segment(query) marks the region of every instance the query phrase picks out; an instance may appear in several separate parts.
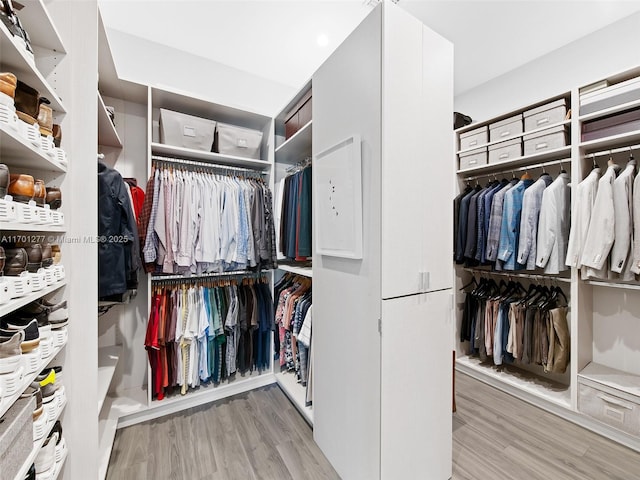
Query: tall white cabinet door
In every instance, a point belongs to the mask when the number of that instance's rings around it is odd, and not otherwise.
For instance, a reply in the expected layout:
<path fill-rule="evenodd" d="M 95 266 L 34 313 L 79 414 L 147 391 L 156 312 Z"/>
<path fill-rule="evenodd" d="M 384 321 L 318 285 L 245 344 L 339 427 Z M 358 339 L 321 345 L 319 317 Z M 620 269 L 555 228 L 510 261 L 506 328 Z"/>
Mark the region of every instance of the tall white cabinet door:
<path fill-rule="evenodd" d="M 453 153 L 452 134 L 453 88 L 453 48 L 450 42 L 424 27 L 422 23 L 395 5 L 386 3 L 384 18 L 382 116 L 383 134 L 382 185 L 382 298 L 386 299 L 446 288 L 451 285 L 450 202 L 453 197 L 452 164 Z"/>
<path fill-rule="evenodd" d="M 433 480 L 445 480 L 452 476 L 452 394 L 451 327 L 452 299 L 450 290 L 429 293 L 383 301 L 382 313 L 381 464 L 381 480 L 409 479 L 418 478 Z"/>
<path fill-rule="evenodd" d="M 313 254 L 314 439 L 343 480 L 375 480 L 379 478 L 380 458 L 380 335 L 378 329 L 381 307 L 380 288 L 380 69 L 381 7 L 377 7 L 313 75 L 313 134 L 314 178 L 321 160 L 316 160 L 316 155 L 355 134 L 360 134 L 362 153 L 363 258 L 358 260 Z M 317 221 L 319 209 L 315 197 L 313 212 Z M 319 191 L 314 183 L 314 195 Z"/>

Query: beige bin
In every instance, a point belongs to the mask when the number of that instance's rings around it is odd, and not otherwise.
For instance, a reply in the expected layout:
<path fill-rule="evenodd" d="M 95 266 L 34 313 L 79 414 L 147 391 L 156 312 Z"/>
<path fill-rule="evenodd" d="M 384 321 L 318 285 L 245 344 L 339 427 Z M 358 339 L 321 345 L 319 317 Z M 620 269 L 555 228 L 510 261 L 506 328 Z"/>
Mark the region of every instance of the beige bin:
<path fill-rule="evenodd" d="M 527 135 L 523 136 L 524 144 L 524 155 L 531 155 L 567 146 L 567 132 L 565 127 L 561 125 L 556 127 Z"/>
<path fill-rule="evenodd" d="M 460 146 L 460 150 L 465 150 L 484 145 L 488 143 L 488 126 L 484 126 L 478 128 L 461 133 L 459 137 Z"/>
<path fill-rule="evenodd" d="M 567 113 L 566 99 L 561 99 L 524 112 L 524 131 L 527 132 L 562 122 L 564 121 Z"/>
<path fill-rule="evenodd" d="M 254 159 L 260 159 L 262 136 L 262 132 L 255 130 L 228 124 L 218 123 L 216 130 L 214 146 L 214 151 L 217 153 Z"/>
<path fill-rule="evenodd" d="M 523 133 L 523 118 L 521 113 L 517 115 L 489 125 L 489 131 L 490 133 L 489 137 L 491 142 L 497 141 Z"/>
<path fill-rule="evenodd" d="M 506 162 L 522 156 L 522 143 L 520 137 L 512 140 L 498 143 L 490 146 L 489 149 L 489 163 L 497 163 Z"/>
<path fill-rule="evenodd" d="M 478 149 L 473 150 L 462 153 L 459 156 L 459 170 L 471 169 L 479 166 L 486 165 L 488 161 L 488 155 L 486 146 Z"/>
<path fill-rule="evenodd" d="M 160 143 L 186 148 L 210 152 L 212 148 L 216 123 L 215 121 L 165 109 L 160 109 Z"/>

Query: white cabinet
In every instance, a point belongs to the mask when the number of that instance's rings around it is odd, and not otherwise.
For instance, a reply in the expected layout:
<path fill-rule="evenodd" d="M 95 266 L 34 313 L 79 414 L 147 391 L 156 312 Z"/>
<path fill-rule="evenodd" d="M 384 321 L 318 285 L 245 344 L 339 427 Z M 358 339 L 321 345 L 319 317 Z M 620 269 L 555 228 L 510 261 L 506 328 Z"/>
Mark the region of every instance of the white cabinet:
<path fill-rule="evenodd" d="M 382 313 L 381 438 L 381 479 L 412 478 L 419 472 L 421 478 L 445 479 L 451 476 L 452 455 L 451 451 L 452 433 L 450 415 L 444 415 L 451 407 L 451 388 L 441 388 L 452 383 L 452 369 L 450 364 L 444 364 L 443 359 L 451 357 L 451 344 L 444 340 L 450 336 L 452 311 L 452 293 L 447 290 L 382 301 Z"/>
<path fill-rule="evenodd" d="M 451 285 L 449 256 L 450 243 L 442 229 L 451 228 L 449 210 L 443 207 L 452 195 L 451 171 L 443 163 L 443 159 L 449 158 L 452 146 L 450 141 L 451 125 L 446 119 L 453 110 L 453 61 L 452 46 L 401 9 L 388 9 L 383 23 L 382 86 L 382 295 L 384 299 L 447 288 Z"/>
<path fill-rule="evenodd" d="M 427 335 L 424 313 L 451 310 L 451 302 L 439 308 L 443 293 L 419 295 L 433 289 L 451 289 L 450 240 L 437 232 L 450 225 L 448 204 L 452 196 L 451 170 L 433 167 L 452 156 L 451 127 L 453 88 L 451 44 L 429 30 L 394 4 L 386 2 L 376 8 L 313 75 L 313 136 L 314 176 L 322 160 L 317 154 L 356 134 L 361 138 L 362 161 L 363 257 L 357 260 L 314 254 L 314 438 L 343 480 L 412 478 L 420 471 L 420 477 L 435 480 L 449 478 L 451 471 L 451 327 L 441 324 Z M 423 367 L 425 346 L 420 340 L 434 344 Z M 404 436 L 400 430 L 410 424 L 412 433 Z M 314 219 L 320 216 L 318 204 L 314 204 Z M 398 322 L 405 325 L 387 336 Z M 423 453 L 438 444 L 437 452 Z M 415 432 L 416 424 L 425 428 Z M 399 423 L 391 426 L 395 416 Z"/>

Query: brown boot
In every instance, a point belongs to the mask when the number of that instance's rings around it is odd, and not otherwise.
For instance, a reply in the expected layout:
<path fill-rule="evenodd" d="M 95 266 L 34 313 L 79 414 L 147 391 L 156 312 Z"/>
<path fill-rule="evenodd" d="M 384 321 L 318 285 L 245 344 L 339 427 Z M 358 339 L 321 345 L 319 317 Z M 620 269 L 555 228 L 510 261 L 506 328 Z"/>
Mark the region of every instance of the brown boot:
<path fill-rule="evenodd" d="M 2 72 L 0 75 L 0 92 L 14 99 L 15 93 L 17 80 L 16 76 L 12 73 L 6 72 Z"/>
<path fill-rule="evenodd" d="M 34 198 L 36 205 L 40 206 L 44 206 L 45 201 L 47 193 L 46 192 L 46 188 L 43 180 L 37 178 L 34 183 Z"/>
<path fill-rule="evenodd" d="M 32 176 L 24 174 L 11 174 L 8 192 L 12 196 L 15 201 L 22 203 L 28 203 L 33 197 L 35 193 L 35 184 Z"/>
<path fill-rule="evenodd" d="M 56 187 L 47 187 L 46 203 L 50 206 L 51 210 L 56 210 L 61 207 L 61 192 L 60 188 Z"/>

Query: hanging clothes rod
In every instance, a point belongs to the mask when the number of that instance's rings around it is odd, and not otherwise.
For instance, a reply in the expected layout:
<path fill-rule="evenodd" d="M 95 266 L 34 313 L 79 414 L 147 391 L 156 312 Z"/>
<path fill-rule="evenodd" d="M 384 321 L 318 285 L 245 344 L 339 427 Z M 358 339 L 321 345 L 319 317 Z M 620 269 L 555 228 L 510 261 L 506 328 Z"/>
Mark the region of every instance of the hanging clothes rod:
<path fill-rule="evenodd" d="M 484 275 L 483 274 L 498 276 L 505 276 L 515 280 L 523 278 L 532 280 L 556 282 L 571 282 L 571 278 L 567 277 L 521 273 L 502 271 L 495 271 L 476 268 L 464 268 L 464 270 L 472 274 Z"/>
<path fill-rule="evenodd" d="M 304 168 L 311 164 L 312 161 L 311 157 L 308 157 L 286 168 L 286 173 L 290 173 Z"/>
<path fill-rule="evenodd" d="M 640 149 L 640 144 L 635 144 L 637 145 L 632 145 L 618 148 L 614 149 L 591 153 L 588 154 L 588 157 L 596 157 L 607 156 L 619 153 L 627 152 L 632 153 L 632 151 L 636 149 Z"/>
<path fill-rule="evenodd" d="M 264 275 L 266 271 L 254 271 L 244 270 L 242 271 L 234 271 L 224 272 L 206 273 L 198 275 L 155 275 L 151 277 L 152 282 L 173 281 L 177 280 L 185 282 L 193 282 L 210 278 L 214 278 L 238 276 L 257 277 Z"/>
<path fill-rule="evenodd" d="M 215 170 L 219 170 L 235 172 L 249 173 L 259 175 L 265 175 L 268 173 L 258 170 L 249 168 L 229 166 L 191 160 L 158 156 L 154 155 L 151 157 L 153 162 L 160 162 L 169 165 L 173 165 L 177 164 L 182 165 L 193 166 Z"/>
<path fill-rule="evenodd" d="M 502 170 L 492 172 L 488 172 L 483 174 L 469 177 L 464 177 L 465 181 L 469 181 L 484 178 L 493 178 L 497 177 L 497 175 L 505 173 L 513 173 L 517 172 L 530 170 L 538 168 L 543 168 L 549 166 L 557 165 L 561 165 L 566 163 L 570 163 L 570 159 L 564 159 L 560 160 L 555 160 L 532 165 L 528 165 L 516 168 L 506 168 Z"/>

